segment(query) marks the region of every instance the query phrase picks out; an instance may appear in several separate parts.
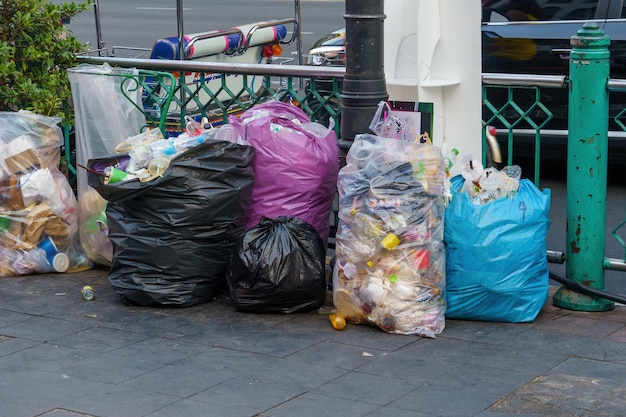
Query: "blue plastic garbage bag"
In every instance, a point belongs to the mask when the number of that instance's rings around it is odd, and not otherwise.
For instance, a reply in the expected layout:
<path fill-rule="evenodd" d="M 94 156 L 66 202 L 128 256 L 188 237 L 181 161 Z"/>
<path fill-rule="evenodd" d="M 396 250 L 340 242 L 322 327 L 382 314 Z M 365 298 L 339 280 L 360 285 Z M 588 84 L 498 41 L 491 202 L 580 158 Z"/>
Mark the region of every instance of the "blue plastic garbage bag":
<path fill-rule="evenodd" d="M 460 175 L 451 180 L 452 199 L 445 213 L 444 241 L 446 246 L 446 295 L 447 305 L 446 318 L 506 322 L 533 322 L 547 300 L 549 286 L 546 239 L 549 225 L 550 189 L 539 190 L 527 179 L 520 180 L 519 189 L 515 197 L 498 199 L 485 204 L 476 204 L 461 190 L 464 180 Z"/>

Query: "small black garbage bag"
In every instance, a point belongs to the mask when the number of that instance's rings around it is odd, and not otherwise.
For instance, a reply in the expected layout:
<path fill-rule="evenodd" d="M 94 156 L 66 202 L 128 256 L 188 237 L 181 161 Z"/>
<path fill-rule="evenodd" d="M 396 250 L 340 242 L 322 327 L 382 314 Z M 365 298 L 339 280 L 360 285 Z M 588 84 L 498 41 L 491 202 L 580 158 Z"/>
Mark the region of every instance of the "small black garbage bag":
<path fill-rule="evenodd" d="M 227 289 L 226 280 L 229 259 L 238 237 L 244 232 L 254 181 L 254 174 L 250 164 L 255 154 L 253 147 L 221 141 L 207 141 L 174 158 L 162 176 L 149 182 L 127 181 L 105 185 L 99 175 L 89 171 L 87 183 L 108 201 L 106 212 L 109 238 L 113 246 L 113 259 L 108 278 L 117 293 L 130 302 L 140 305 L 166 305 L 183 307 L 210 301 L 219 290 Z M 88 162 L 89 168 L 115 164 L 116 158 L 93 159 Z"/>
<path fill-rule="evenodd" d="M 231 296 L 239 310 L 258 313 L 293 313 L 313 311 L 321 306 L 325 296 L 325 254 L 324 243 L 314 227 L 300 218 L 288 216 L 281 216 L 275 219 L 261 217 L 258 225 L 250 229 L 238 239 L 227 274 L 227 281 Z"/>

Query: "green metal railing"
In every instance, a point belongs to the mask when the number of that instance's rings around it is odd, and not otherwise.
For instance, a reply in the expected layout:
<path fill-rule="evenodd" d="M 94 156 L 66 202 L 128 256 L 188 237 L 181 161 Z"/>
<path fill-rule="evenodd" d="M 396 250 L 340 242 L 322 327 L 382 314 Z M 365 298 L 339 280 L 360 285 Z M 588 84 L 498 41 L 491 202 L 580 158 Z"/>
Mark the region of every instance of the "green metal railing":
<path fill-rule="evenodd" d="M 532 74 L 522 76 L 514 74 L 500 74 L 492 73 L 482 75 L 483 128 L 494 125 L 505 131 L 507 136 L 505 153 L 506 157 L 506 165 L 513 165 L 515 161 L 514 147 L 516 137 L 523 135 L 532 137 L 533 143 L 533 157 L 534 165 L 533 179 L 535 184 L 539 186 L 541 159 L 541 131 L 553 118 L 553 113 L 542 100 L 542 94 L 546 89 L 555 88 L 563 88 L 567 86 L 566 76 L 548 76 Z M 488 150 L 485 134 L 483 135 L 483 150 Z"/>
<path fill-rule="evenodd" d="M 345 70 L 341 68 L 297 66 L 268 64 L 232 64 L 186 61 L 78 56 L 80 63 L 101 64 L 107 63 L 113 66 L 136 68 L 142 71 L 153 71 L 170 75 L 174 80 L 169 88 L 170 102 L 166 108 L 162 102 L 152 109 L 147 102 L 146 114 L 159 124 L 165 124 L 165 130 L 181 130 L 184 124 L 186 114 L 198 118 L 206 118 L 213 124 L 219 125 L 227 122 L 230 115 L 242 112 L 258 103 L 272 99 L 291 102 L 302 108 L 312 120 L 328 125 L 330 118 L 334 120 L 334 130 L 339 133 L 341 110 L 341 85 Z"/>

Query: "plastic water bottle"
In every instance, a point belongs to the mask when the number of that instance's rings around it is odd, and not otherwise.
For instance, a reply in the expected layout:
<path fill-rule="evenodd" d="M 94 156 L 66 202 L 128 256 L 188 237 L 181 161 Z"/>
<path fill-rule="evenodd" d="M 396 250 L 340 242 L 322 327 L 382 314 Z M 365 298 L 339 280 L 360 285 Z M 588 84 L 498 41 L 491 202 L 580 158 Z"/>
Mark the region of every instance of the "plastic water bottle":
<path fill-rule="evenodd" d="M 461 174 L 465 180 L 463 187 L 463 190 L 473 199 L 475 199 L 480 191 L 480 185 L 479 181 L 482 174 L 484 170 L 483 166 L 481 162 L 477 160 L 468 160 L 463 166 L 461 170 Z"/>
<path fill-rule="evenodd" d="M 478 195 L 481 203 L 486 203 L 500 198 L 504 196 L 503 189 L 506 174 L 503 173 L 492 167 L 485 169 L 479 180 L 480 187 L 481 189 Z"/>
<path fill-rule="evenodd" d="M 186 123 L 185 130 L 187 134 L 191 137 L 197 136 L 201 134 L 204 130 L 204 129 L 201 124 L 191 117 L 187 115 L 186 114 L 185 119 Z"/>
<path fill-rule="evenodd" d="M 449 178 L 451 177 L 451 173 L 453 168 L 457 163 L 459 152 L 457 148 L 452 148 L 448 150 L 444 156 L 446 176 Z"/>
<path fill-rule="evenodd" d="M 189 136 L 185 134 L 180 135 L 179 137 L 174 140 L 175 146 L 175 150 L 176 155 L 180 154 L 204 142 L 207 134 L 203 133 L 195 136 Z"/>
<path fill-rule="evenodd" d="M 162 139 L 157 141 L 150 144 L 150 148 L 152 156 L 152 158 L 156 158 L 163 157 L 172 158 L 176 153 L 176 145 L 173 139 Z"/>

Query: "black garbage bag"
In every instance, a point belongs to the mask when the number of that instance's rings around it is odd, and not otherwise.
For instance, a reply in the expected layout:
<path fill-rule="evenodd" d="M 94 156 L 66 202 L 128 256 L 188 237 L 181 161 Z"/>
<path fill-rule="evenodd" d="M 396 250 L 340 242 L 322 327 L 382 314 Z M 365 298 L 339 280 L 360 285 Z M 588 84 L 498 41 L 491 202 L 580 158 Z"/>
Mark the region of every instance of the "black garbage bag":
<path fill-rule="evenodd" d="M 258 313 L 288 313 L 307 312 L 318 308 L 322 305 L 325 295 L 325 251 L 323 241 L 314 227 L 300 218 L 288 216 L 281 216 L 275 219 L 261 217 L 258 225 L 250 229 L 238 239 L 227 274 L 227 281 L 232 299 L 239 310 Z"/>
<path fill-rule="evenodd" d="M 89 171 L 88 184 L 108 201 L 106 212 L 109 238 L 113 246 L 113 259 L 109 274 L 109 280 L 116 292 L 130 302 L 140 305 L 155 305 L 188 306 L 209 301 L 222 289 L 227 289 L 226 280 L 229 259 L 238 237 L 244 232 L 255 177 L 250 164 L 255 154 L 253 147 L 221 141 L 208 141 L 189 150 L 172 160 L 164 175 L 148 182 L 134 180 L 105 185 L 100 175 Z M 88 162 L 89 167 L 114 165 L 118 157 L 93 159 Z"/>

